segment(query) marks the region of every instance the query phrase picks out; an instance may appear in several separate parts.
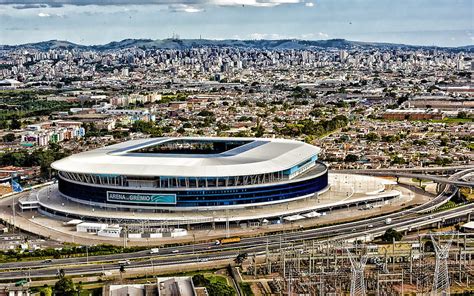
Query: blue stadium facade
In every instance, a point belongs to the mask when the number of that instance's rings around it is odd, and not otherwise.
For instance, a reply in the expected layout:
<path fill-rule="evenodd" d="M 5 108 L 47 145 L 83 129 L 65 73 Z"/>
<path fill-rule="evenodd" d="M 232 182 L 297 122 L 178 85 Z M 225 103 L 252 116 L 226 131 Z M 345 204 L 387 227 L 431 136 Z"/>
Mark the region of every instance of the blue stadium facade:
<path fill-rule="evenodd" d="M 79 154 L 56 162 L 52 165 L 58 172 L 59 192 L 65 197 L 75 202 L 103 207 L 126 208 L 131 206 L 146 209 L 167 209 L 171 210 L 209 208 L 238 208 L 274 204 L 313 196 L 328 188 L 328 171 L 326 166 L 318 160 L 319 148 L 301 142 L 286 140 L 264 139 L 212 138 L 156 138 L 130 143 L 128 142 Z"/>

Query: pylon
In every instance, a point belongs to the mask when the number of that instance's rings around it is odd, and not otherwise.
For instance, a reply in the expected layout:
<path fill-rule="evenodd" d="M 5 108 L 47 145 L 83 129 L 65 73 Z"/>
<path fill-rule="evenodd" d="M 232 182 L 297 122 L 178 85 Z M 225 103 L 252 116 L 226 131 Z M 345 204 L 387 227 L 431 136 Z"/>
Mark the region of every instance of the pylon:
<path fill-rule="evenodd" d="M 434 277 L 432 292 L 432 295 L 450 295 L 450 285 L 448 265 L 449 250 L 452 242 L 453 236 L 443 245 L 440 240 L 438 242 L 435 240 L 433 235 L 431 235 L 431 238 L 436 255 L 436 261 Z"/>
<path fill-rule="evenodd" d="M 367 255 L 362 255 L 359 261 L 356 260 L 348 249 L 346 249 L 351 263 L 351 281 L 350 296 L 366 296 L 366 290 L 364 276 L 364 271 L 367 261 Z"/>

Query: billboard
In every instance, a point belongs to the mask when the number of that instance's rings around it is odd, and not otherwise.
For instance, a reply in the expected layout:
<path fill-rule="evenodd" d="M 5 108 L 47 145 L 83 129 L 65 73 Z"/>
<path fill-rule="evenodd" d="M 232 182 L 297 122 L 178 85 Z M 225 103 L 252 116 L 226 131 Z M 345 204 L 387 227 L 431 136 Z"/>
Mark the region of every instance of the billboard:
<path fill-rule="evenodd" d="M 112 202 L 119 202 L 138 203 L 142 203 L 174 205 L 176 204 L 176 194 L 151 193 L 137 193 L 123 192 L 107 191 L 107 201 Z"/>

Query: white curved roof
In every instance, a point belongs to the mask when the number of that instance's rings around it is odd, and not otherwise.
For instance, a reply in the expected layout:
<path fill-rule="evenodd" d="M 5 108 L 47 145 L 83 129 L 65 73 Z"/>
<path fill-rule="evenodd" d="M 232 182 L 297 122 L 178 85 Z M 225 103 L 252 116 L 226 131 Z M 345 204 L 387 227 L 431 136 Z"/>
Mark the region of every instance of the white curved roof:
<path fill-rule="evenodd" d="M 73 155 L 55 162 L 51 166 L 56 170 L 76 173 L 121 175 L 132 176 L 175 176 L 198 177 L 206 176 L 211 177 L 253 175 L 287 170 L 318 154 L 321 150 L 316 147 L 302 142 L 283 139 L 257 138 L 222 138 L 200 137 L 182 137 L 178 138 L 158 138 L 133 140 Z M 141 153 L 133 152 L 139 149 L 175 140 L 222 141 L 248 141 L 248 143 L 233 149 L 217 154 L 179 154 L 157 153 Z"/>

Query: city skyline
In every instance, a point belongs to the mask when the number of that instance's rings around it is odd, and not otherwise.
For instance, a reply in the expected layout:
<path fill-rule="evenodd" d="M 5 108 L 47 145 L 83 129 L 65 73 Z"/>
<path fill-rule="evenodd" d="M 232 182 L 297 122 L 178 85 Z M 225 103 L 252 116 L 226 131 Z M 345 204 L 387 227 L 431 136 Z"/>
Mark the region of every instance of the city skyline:
<path fill-rule="evenodd" d="M 398 43 L 414 45 L 441 46 L 455 47 L 473 44 L 474 36 L 472 25 L 472 1 L 397 1 L 393 3 L 389 1 L 374 1 L 280 0 L 222 0 L 202 1 L 198 0 L 166 1 L 156 1 L 144 0 L 138 3 L 124 0 L 114 0 L 102 2 L 75 0 L 33 2 L 17 0 L 1 0 L 0 5 L 0 16 L 2 27 L 0 34 L 0 44 L 18 44 L 51 40 L 65 40 L 84 45 L 101 44 L 129 38 L 165 39 L 177 35 L 185 39 L 201 38 L 207 39 L 294 39 L 315 40 L 340 38 L 356 41 Z"/>

